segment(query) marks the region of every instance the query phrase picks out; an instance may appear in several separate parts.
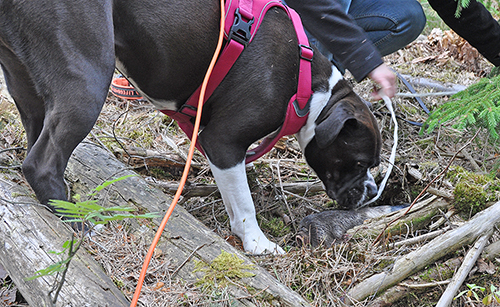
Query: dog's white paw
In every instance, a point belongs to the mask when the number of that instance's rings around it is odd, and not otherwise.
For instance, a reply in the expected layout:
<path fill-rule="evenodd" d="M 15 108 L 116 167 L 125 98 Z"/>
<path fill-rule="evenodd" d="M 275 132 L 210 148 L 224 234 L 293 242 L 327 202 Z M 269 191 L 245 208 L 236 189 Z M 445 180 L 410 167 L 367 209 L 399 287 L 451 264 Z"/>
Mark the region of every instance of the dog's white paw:
<path fill-rule="evenodd" d="M 254 254 L 285 254 L 285 252 L 278 244 L 274 243 L 267 239 L 263 232 L 259 229 L 258 231 L 246 232 L 244 238 L 240 236 L 243 241 L 243 244 L 245 251 Z"/>
<path fill-rule="evenodd" d="M 285 251 L 278 245 L 270 241 L 267 238 L 263 237 L 265 238 L 261 238 L 249 241 L 245 243 L 244 244 L 245 251 L 256 255 L 261 254 L 285 254 Z"/>

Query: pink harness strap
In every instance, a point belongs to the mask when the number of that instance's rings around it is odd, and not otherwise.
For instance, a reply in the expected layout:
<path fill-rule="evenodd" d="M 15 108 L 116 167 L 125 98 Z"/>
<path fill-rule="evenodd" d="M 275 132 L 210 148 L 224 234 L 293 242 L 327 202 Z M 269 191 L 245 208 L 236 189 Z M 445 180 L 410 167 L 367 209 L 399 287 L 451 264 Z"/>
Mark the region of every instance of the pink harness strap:
<path fill-rule="evenodd" d="M 258 147 L 247 151 L 246 163 L 254 161 L 269 151 L 282 136 L 296 134 L 306 123 L 309 110 L 309 99 L 312 94 L 311 83 L 311 64 L 313 56 L 313 51 L 309 44 L 299 16 L 294 10 L 283 5 L 279 0 L 228 0 L 226 4 L 226 23 L 225 31 L 228 41 L 214 68 L 211 78 L 208 83 L 203 103 L 206 102 L 224 78 L 248 43 L 252 40 L 266 12 L 272 7 L 277 6 L 285 10 L 293 22 L 297 36 L 300 53 L 299 73 L 297 93 L 289 100 L 285 121 L 276 136 L 265 138 Z M 193 133 L 193 124 L 191 120 L 196 116 L 197 108 L 201 86 L 192 95 L 184 105 L 178 111 L 160 110 L 178 122 L 179 126 L 190 139 Z M 204 153 L 199 143 L 195 145 L 200 152 Z"/>

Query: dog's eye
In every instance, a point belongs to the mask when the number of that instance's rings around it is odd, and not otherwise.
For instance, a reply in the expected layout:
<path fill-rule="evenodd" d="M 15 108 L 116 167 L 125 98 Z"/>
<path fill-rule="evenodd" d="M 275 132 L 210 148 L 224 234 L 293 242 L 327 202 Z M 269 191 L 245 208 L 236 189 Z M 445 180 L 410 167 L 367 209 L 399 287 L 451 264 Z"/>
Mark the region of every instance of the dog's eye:
<path fill-rule="evenodd" d="M 361 169 L 361 168 L 365 169 L 363 168 L 368 168 L 368 165 L 367 164 L 360 161 L 359 160 L 356 164 L 356 167 Z"/>

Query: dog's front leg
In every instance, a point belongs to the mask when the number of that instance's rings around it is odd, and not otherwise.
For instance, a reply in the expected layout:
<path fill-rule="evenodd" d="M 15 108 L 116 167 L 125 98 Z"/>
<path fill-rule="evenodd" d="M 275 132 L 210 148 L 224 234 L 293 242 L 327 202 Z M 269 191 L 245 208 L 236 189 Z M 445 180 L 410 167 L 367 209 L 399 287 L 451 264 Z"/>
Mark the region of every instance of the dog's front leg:
<path fill-rule="evenodd" d="M 272 253 L 283 254 L 284 250 L 278 245 L 268 240 L 260 228 L 257 222 L 255 209 L 249 186 L 247 180 L 244 162 L 239 163 L 235 166 L 227 169 L 221 169 L 217 167 L 209 161 L 212 172 L 214 176 L 230 219 L 231 230 L 242 240 L 245 251 L 255 254 Z"/>

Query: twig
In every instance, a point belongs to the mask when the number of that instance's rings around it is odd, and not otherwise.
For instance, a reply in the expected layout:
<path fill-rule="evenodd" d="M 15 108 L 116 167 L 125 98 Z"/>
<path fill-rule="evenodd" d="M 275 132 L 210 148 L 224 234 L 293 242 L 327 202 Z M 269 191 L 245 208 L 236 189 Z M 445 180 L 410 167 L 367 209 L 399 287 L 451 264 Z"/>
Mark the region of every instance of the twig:
<path fill-rule="evenodd" d="M 296 220 L 295 216 L 288 203 L 286 199 L 286 197 L 284 197 L 282 198 L 285 204 L 290 215 L 291 220 L 292 222 L 292 226 L 295 231 L 297 230 Z M 278 179 L 280 186 L 280 190 L 282 195 L 284 196 L 285 193 L 284 192 L 283 183 L 281 179 L 280 168 L 280 161 L 279 159 L 276 163 L 276 164 Z"/>
<path fill-rule="evenodd" d="M 417 97 L 436 96 L 450 96 L 455 94 L 459 92 L 457 91 L 448 91 L 444 92 L 439 92 L 419 93 L 405 93 L 407 92 L 401 93 L 396 93 L 396 96 L 403 97 L 413 98 Z"/>
<path fill-rule="evenodd" d="M 400 283 L 399 285 L 412 289 L 423 289 L 438 286 L 442 285 L 449 284 L 451 280 L 442 280 L 444 281 L 439 281 L 428 283 L 416 284 Z"/>
<path fill-rule="evenodd" d="M 469 244 L 473 244 L 476 239 L 486 233 L 491 233 L 496 226 L 500 223 L 500 201 L 492 206 L 475 215 L 473 218 L 460 227 L 450 231 L 432 240 L 425 245 L 397 259 L 390 270 L 373 275 L 354 286 L 349 292 L 347 298 L 352 302 L 360 301 L 378 291 L 384 290 L 400 282 L 412 274 L 419 271 L 429 264 L 462 247 Z"/>
<path fill-rule="evenodd" d="M 49 298 L 54 291 L 55 291 L 54 297 L 52 299 L 52 304 L 55 305 L 56 303 L 61 290 L 66 280 L 66 275 L 69 268 L 69 266 L 72 260 L 82 245 L 85 239 L 85 235 L 83 233 L 81 238 L 78 242 L 75 248 L 73 250 L 74 244 L 74 233 L 73 231 L 72 236 L 70 241 L 70 245 L 68 249 L 68 255 L 67 262 L 63 265 L 65 265 L 65 267 L 61 274 L 60 280 L 61 281 L 57 282 L 57 277 L 54 281 L 54 285 L 52 290 L 48 292 L 49 296 Z M 56 275 L 59 276 L 59 273 Z"/>
<path fill-rule="evenodd" d="M 116 127 L 117 123 L 122 116 L 127 114 L 129 110 L 128 110 L 119 115 L 119 116 L 113 123 L 112 129 L 112 133 L 115 140 L 126 154 L 129 156 L 127 163 L 128 164 L 130 163 L 130 159 L 131 159 L 130 155 L 123 144 L 119 141 L 117 136 L 116 135 Z"/>
<path fill-rule="evenodd" d="M 380 238 L 384 235 L 386 229 L 392 224 L 401 218 L 401 217 L 406 215 L 412 208 L 417 201 L 417 200 L 421 198 L 431 185 L 442 176 L 445 174 L 455 159 L 458 154 L 465 148 L 471 144 L 473 140 L 477 137 L 477 136 L 479 132 L 478 130 L 475 135 L 464 145 L 459 149 L 451 159 L 445 168 L 435 177 L 430 181 L 427 185 L 418 195 L 413 201 L 404 214 L 396 218 L 387 224 L 381 232 L 374 241 L 373 244 L 374 245 L 379 242 Z"/>
<path fill-rule="evenodd" d="M 229 299 L 225 299 L 213 301 L 213 303 L 218 303 L 225 302 L 231 300 L 240 300 L 254 298 L 258 296 L 269 288 L 269 286 L 266 287 L 258 292 L 252 295 L 238 297 Z"/>
<path fill-rule="evenodd" d="M 206 243 L 195 248 L 191 254 L 175 269 L 171 275 L 172 277 L 175 276 L 178 272 L 191 258 L 196 252 L 208 244 Z M 215 242 L 212 242 L 207 245 L 210 245 L 214 243 Z"/>
<path fill-rule="evenodd" d="M 448 222 L 450 225 L 451 227 L 451 223 L 449 219 L 451 216 L 455 214 L 455 210 L 452 208 L 446 213 L 442 215 L 442 217 L 438 219 L 439 220 L 429 226 L 429 230 L 431 230 L 431 231 L 438 228 L 440 226 L 445 222 Z"/>
<path fill-rule="evenodd" d="M 455 295 L 472 268 L 473 268 L 477 260 L 487 243 L 489 239 L 493 232 L 492 228 L 491 230 L 479 238 L 474 245 L 469 251 L 464 259 L 462 265 L 456 273 L 448 286 L 435 307 L 446 307 L 450 305 Z"/>
<path fill-rule="evenodd" d="M 476 172 L 481 172 L 483 171 L 477 163 L 475 159 L 472 156 L 467 150 L 464 150 L 463 153 L 466 159 L 470 162 L 472 167 L 473 167 Z"/>
<path fill-rule="evenodd" d="M 47 206 L 36 202 L 23 202 L 13 201 L 3 198 L 0 197 L 0 201 L 15 205 L 34 205 L 43 207 L 48 209 L 49 210 L 50 210 Z"/>
<path fill-rule="evenodd" d="M 0 169 L 14 169 L 21 168 L 22 166 L 20 163 L 19 165 L 5 166 L 0 166 Z"/>
<path fill-rule="evenodd" d="M 25 148 L 21 147 L 10 147 L 12 148 L 8 148 L 1 150 L 0 149 L 0 154 L 8 151 L 21 150 L 26 150 Z"/>
<path fill-rule="evenodd" d="M 95 134 L 92 130 L 90 133 L 91 135 L 100 146 L 104 149 L 113 154 L 105 145 Z"/>
<path fill-rule="evenodd" d="M 422 235 L 412 238 L 402 241 L 396 242 L 393 247 L 398 247 L 406 245 L 411 245 L 434 238 L 444 233 L 450 229 L 452 227 L 448 227 L 432 232 Z"/>
<path fill-rule="evenodd" d="M 454 197 L 454 196 L 446 191 L 443 190 L 430 187 L 429 186 L 428 191 L 427 189 L 428 193 L 434 195 L 445 198 L 446 199 L 453 199 Z"/>

